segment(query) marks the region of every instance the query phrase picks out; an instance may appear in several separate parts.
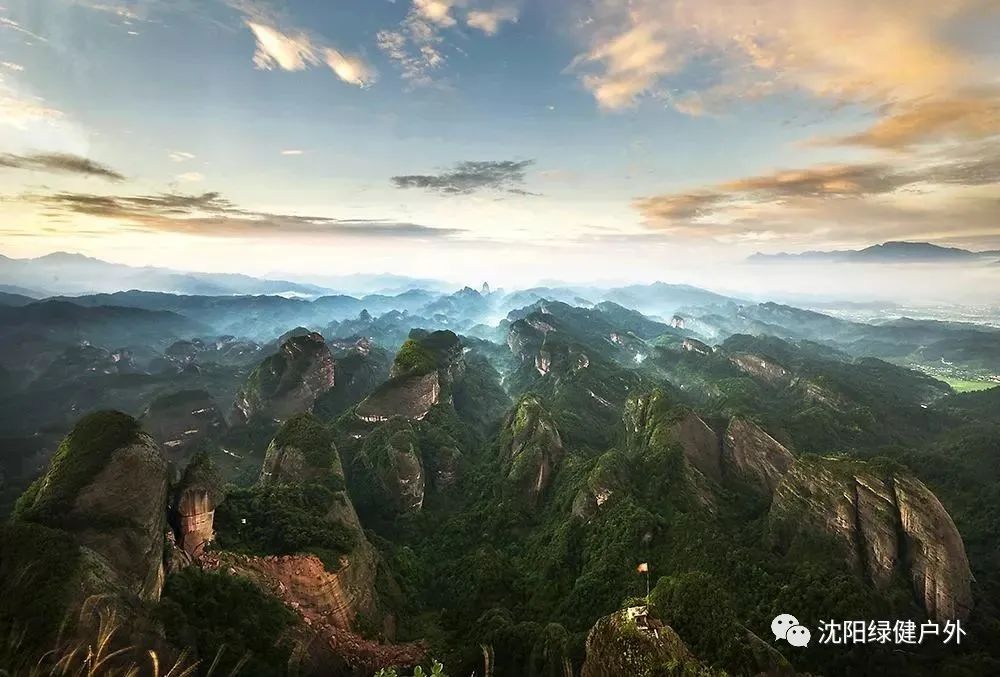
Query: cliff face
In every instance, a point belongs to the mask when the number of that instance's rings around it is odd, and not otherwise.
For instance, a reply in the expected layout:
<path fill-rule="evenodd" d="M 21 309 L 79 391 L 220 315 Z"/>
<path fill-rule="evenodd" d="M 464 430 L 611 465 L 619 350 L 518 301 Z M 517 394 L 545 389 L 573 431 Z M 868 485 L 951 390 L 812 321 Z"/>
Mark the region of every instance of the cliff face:
<path fill-rule="evenodd" d="M 553 473 L 564 453 L 562 441 L 553 419 L 536 397 L 530 396 L 522 399 L 508 417 L 501 434 L 501 464 L 511 490 L 524 498 L 528 505 L 536 505 L 544 491 L 548 488 Z"/>
<path fill-rule="evenodd" d="M 746 419 L 734 418 L 729 423 L 723 441 L 723 458 L 726 470 L 734 472 L 765 493 L 772 493 L 795 459 L 786 448 L 757 426 Z"/>
<path fill-rule="evenodd" d="M 649 615 L 646 607 L 631 607 L 600 619 L 589 632 L 586 641 L 586 656 L 580 677 L 619 677 L 626 675 L 637 677 L 652 677 L 656 675 L 672 675 L 699 674 L 699 665 L 683 642 L 673 629 Z"/>
<path fill-rule="evenodd" d="M 806 535 L 817 533 L 827 536 L 852 568 L 878 588 L 888 587 L 895 580 L 908 580 L 915 599 L 935 619 L 966 618 L 972 607 L 971 574 L 962 540 L 951 518 L 932 492 L 918 480 L 904 471 L 883 468 L 844 459 L 807 458 L 797 461 L 776 488 L 770 515 L 771 531 L 777 543 L 785 547 L 794 547 Z"/>
<path fill-rule="evenodd" d="M 148 408 L 140 419 L 140 423 L 163 447 L 170 458 L 176 462 L 183 461 L 190 450 L 202 440 L 224 434 L 227 425 L 222 414 L 209 394 L 204 391 L 194 390 L 180 392 L 158 398 Z"/>
<path fill-rule="evenodd" d="M 335 386 L 335 362 L 322 336 L 315 333 L 290 337 L 282 344 L 278 352 L 264 360 L 253 372 L 236 398 L 234 415 L 239 421 L 246 422 L 256 415 L 283 421 L 296 414 L 310 411 L 318 398 Z"/>

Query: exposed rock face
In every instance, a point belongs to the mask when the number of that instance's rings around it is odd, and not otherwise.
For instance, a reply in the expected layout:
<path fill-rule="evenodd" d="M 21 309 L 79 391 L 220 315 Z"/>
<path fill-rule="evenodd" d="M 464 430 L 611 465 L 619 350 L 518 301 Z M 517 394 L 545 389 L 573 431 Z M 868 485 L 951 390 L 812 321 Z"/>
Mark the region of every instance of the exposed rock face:
<path fill-rule="evenodd" d="M 792 373 L 776 362 L 760 355 L 741 353 L 730 356 L 732 363 L 751 376 L 773 386 L 782 386 L 789 385 L 793 380 Z"/>
<path fill-rule="evenodd" d="M 852 568 L 878 588 L 886 588 L 899 576 L 910 581 L 915 598 L 935 619 L 966 618 L 972 606 L 971 574 L 962 540 L 951 518 L 932 492 L 918 480 L 905 472 L 844 459 L 802 458 L 795 463 L 776 489 L 770 515 L 771 531 L 776 541 L 786 547 L 793 547 L 800 538 L 814 532 L 829 536 Z"/>
<path fill-rule="evenodd" d="M 681 345 L 682 349 L 689 352 L 693 352 L 704 355 L 708 355 L 712 353 L 712 349 L 707 345 L 701 341 L 691 338 L 685 338 Z"/>
<path fill-rule="evenodd" d="M 201 389 L 175 393 L 160 397 L 153 401 L 140 419 L 140 423 L 164 448 L 172 460 L 177 461 L 184 459 L 189 451 L 202 440 L 219 436 L 225 432 L 226 426 L 224 417 L 209 394 Z"/>
<path fill-rule="evenodd" d="M 383 510 L 397 515 L 419 512 L 423 506 L 425 491 L 425 477 L 417 435 L 410 423 L 400 418 L 393 418 L 369 435 L 356 462 L 362 466 L 361 470 L 369 479 L 375 491 L 375 499 Z"/>
<path fill-rule="evenodd" d="M 215 510 L 224 497 L 223 480 L 207 455 L 202 454 L 195 458 L 187 468 L 177 489 L 174 504 L 177 517 L 178 535 L 178 546 L 193 559 L 199 558 L 208 544 L 214 539 L 214 520 Z"/>
<path fill-rule="evenodd" d="M 99 567 L 114 577 L 114 586 L 143 600 L 158 600 L 163 584 L 163 554 L 168 480 L 167 463 L 161 450 L 151 437 L 142 432 L 134 419 L 118 412 L 101 412 L 83 418 L 60 446 L 47 473 L 26 492 L 16 507 L 16 518 L 65 530 L 75 542 L 101 563 Z"/>
<path fill-rule="evenodd" d="M 688 411 L 674 426 L 674 434 L 681 443 L 685 457 L 690 464 L 708 478 L 718 482 L 722 477 L 722 470 L 720 460 L 720 444 L 717 434 L 694 412 Z"/>
<path fill-rule="evenodd" d="M 335 365 L 334 360 L 322 336 L 316 332 L 304 335 L 293 336 L 283 343 L 277 353 L 264 360 L 249 377 L 244 387 L 237 396 L 235 404 L 235 415 L 237 419 L 246 422 L 256 415 L 283 421 L 296 414 L 310 411 L 318 397 L 335 386 Z"/>
<path fill-rule="evenodd" d="M 580 677 L 650 677 L 669 674 L 699 674 L 699 665 L 683 642 L 673 629 L 649 615 L 646 607 L 631 607 L 600 619 L 589 632 L 586 641 L 586 656 Z"/>
<path fill-rule="evenodd" d="M 528 396 L 521 400 L 506 420 L 501 437 L 501 461 L 509 486 L 517 493 L 525 498 L 529 505 L 535 505 L 550 483 L 552 475 L 564 452 L 562 441 L 551 415 L 543 407 L 536 397 Z"/>
<path fill-rule="evenodd" d="M 726 471 L 738 474 L 765 493 L 771 494 L 795 460 L 791 453 L 782 445 L 753 423 L 743 418 L 733 418 L 730 422 L 723 439 L 723 455 Z"/>
<path fill-rule="evenodd" d="M 357 415 L 364 420 L 370 422 L 384 422 L 396 415 L 412 420 L 422 420 L 431 408 L 441 401 L 441 385 L 439 372 L 433 371 L 427 374 L 406 376 L 394 379 L 375 391 L 358 406 Z"/>

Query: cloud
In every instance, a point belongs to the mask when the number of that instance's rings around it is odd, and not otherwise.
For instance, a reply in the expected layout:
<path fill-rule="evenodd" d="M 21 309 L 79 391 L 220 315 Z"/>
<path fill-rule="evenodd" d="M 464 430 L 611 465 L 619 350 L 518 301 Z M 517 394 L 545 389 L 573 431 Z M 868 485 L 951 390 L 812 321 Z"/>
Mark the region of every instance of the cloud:
<path fill-rule="evenodd" d="M 685 236 L 716 239 L 724 242 L 791 237 L 824 239 L 836 234 L 869 231 L 871 237 L 927 237 L 943 233 L 975 235 L 1000 234 L 1000 143 L 981 148 L 979 156 L 948 154 L 900 164 L 880 163 L 832 164 L 747 177 L 692 190 L 636 199 L 633 204 L 648 228 Z"/>
<path fill-rule="evenodd" d="M 392 180 L 396 187 L 401 189 L 414 188 L 423 189 L 448 195 L 466 195 L 483 190 L 489 190 L 521 195 L 531 195 L 521 187 L 524 183 L 526 169 L 533 164 L 534 160 L 522 161 L 471 161 L 461 162 L 448 171 L 434 175 L 413 175 L 393 176 Z"/>
<path fill-rule="evenodd" d="M 62 192 L 58 193 L 21 195 L 19 200 L 42 207 L 51 216 L 75 214 L 111 220 L 123 227 L 141 231 L 164 232 L 220 237 L 280 236 L 295 235 L 329 235 L 360 238 L 402 238 L 433 239 L 446 238 L 461 232 L 455 229 L 431 227 L 387 219 L 362 220 L 340 219 L 329 217 L 257 211 L 240 208 L 217 192 L 190 194 L 176 192 L 146 195 L 104 195 L 85 193 Z"/>
<path fill-rule="evenodd" d="M 0 168 L 5 168 L 62 173 L 68 173 L 102 178 L 114 181 L 123 181 L 126 177 L 120 173 L 104 165 L 80 156 L 63 153 L 38 153 L 29 155 L 0 154 Z"/>
<path fill-rule="evenodd" d="M 499 6 L 490 10 L 473 10 L 468 13 L 466 21 L 468 26 L 478 29 L 488 35 L 494 35 L 498 33 L 503 23 L 517 23 L 519 13 L 517 7 L 513 6 Z"/>
<path fill-rule="evenodd" d="M 915 145 L 945 141 L 961 141 L 985 138 L 1000 134 L 1000 93 L 986 91 L 977 96 L 967 96 L 935 100 L 924 100 L 891 106 L 888 110 L 888 114 L 865 131 L 828 140 L 824 142 L 836 145 L 858 145 L 883 149 L 902 150 Z"/>
<path fill-rule="evenodd" d="M 246 24 L 255 36 L 257 44 L 253 62 L 258 69 L 271 70 L 276 66 L 287 71 L 299 71 L 317 63 L 316 51 L 310 38 L 303 33 L 295 34 L 285 34 L 272 27 L 248 20 Z"/>
<path fill-rule="evenodd" d="M 256 43 L 253 62 L 258 69 L 267 70 L 301 71 L 316 66 L 325 65 L 344 82 L 359 87 L 367 87 L 377 80 L 376 70 L 359 56 L 348 54 L 328 44 L 320 37 L 299 29 L 282 27 L 282 23 L 265 5 L 249 0 L 226 0 L 229 5 L 244 15 L 244 23 L 254 36 Z"/>
<path fill-rule="evenodd" d="M 23 66 L 19 64 L 12 62 L 4 61 L 0 63 L 0 67 L 4 68 L 11 71 L 20 72 L 24 70 Z"/>
<path fill-rule="evenodd" d="M 194 154 L 188 152 L 180 151 L 172 151 L 168 153 L 168 157 L 171 161 L 180 163 L 197 158 Z"/>
<path fill-rule="evenodd" d="M 196 172 L 187 172 L 175 176 L 175 181 L 186 183 L 193 183 L 202 181 L 206 178 L 202 173 Z"/>
<path fill-rule="evenodd" d="M 907 1 L 829 0 L 715 0 L 709 3 L 680 0 L 593 0 L 581 11 L 594 21 L 580 21 L 578 29 L 585 48 L 570 67 L 603 108 L 616 111 L 633 105 L 644 95 L 671 92 L 680 96 L 697 92 L 707 102 L 717 104 L 776 91 L 802 91 L 831 101 L 879 104 L 939 96 L 963 86 L 990 81 L 989 67 L 979 68 L 960 42 L 961 31 L 948 31 L 963 22 L 996 20 L 997 14 L 983 13 L 983 0 L 913 0 Z"/>
<path fill-rule="evenodd" d="M 435 84 L 434 75 L 446 62 L 443 32 L 459 28 L 462 23 L 489 36 L 497 34 L 503 24 L 517 22 L 520 2 L 484 2 L 480 0 L 413 0 L 410 10 L 396 29 L 380 31 L 376 37 L 376 44 L 385 55 L 397 64 L 403 78 L 413 85 L 425 86 Z"/>
<path fill-rule="evenodd" d="M 280 154 L 284 156 L 298 156 L 303 155 L 305 151 L 298 149 L 287 149 L 280 151 Z"/>

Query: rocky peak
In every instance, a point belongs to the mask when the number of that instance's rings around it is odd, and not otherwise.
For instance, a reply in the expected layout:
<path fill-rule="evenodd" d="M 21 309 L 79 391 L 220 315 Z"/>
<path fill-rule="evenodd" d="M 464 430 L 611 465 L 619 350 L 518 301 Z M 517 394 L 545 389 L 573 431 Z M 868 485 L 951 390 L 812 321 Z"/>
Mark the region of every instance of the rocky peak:
<path fill-rule="evenodd" d="M 778 544 L 793 549 L 800 540 L 812 533 L 826 534 L 851 568 L 877 588 L 885 589 L 901 578 L 909 581 L 913 597 L 935 620 L 966 618 L 972 606 L 971 573 L 961 537 L 950 516 L 937 498 L 927 487 L 905 470 L 846 459 L 807 457 L 796 461 L 776 488 L 769 518 L 772 535 Z"/>
<path fill-rule="evenodd" d="M 322 336 L 314 332 L 303 335 L 295 335 L 285 341 L 277 352 L 266 359 L 252 372 L 243 388 L 237 396 L 235 406 L 236 417 L 244 423 L 257 415 L 283 421 L 296 414 L 311 411 L 317 398 L 335 386 L 335 362 Z"/>
<path fill-rule="evenodd" d="M 535 505 L 549 485 L 553 474 L 564 453 L 563 443 L 552 417 L 535 396 L 525 396 L 515 407 L 506 419 L 501 435 L 501 462 L 509 487 L 526 499 L 529 505 Z"/>
<path fill-rule="evenodd" d="M 420 330 L 414 330 L 398 351 L 390 371 L 390 380 L 378 388 L 357 407 L 357 415 L 365 421 L 376 423 L 386 421 L 396 415 L 410 420 L 422 420 L 432 407 L 443 401 L 450 403 L 453 385 L 464 377 L 466 367 L 463 349 L 459 338 L 451 331 L 428 332 Z"/>

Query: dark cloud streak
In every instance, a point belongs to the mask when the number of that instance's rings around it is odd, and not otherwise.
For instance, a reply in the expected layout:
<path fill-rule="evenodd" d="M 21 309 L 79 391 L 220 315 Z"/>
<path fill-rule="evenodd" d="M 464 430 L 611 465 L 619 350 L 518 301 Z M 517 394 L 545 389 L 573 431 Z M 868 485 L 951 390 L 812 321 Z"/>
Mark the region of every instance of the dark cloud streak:
<path fill-rule="evenodd" d="M 5 153 L 0 155 L 0 167 L 4 168 L 76 174 L 80 175 L 97 177 L 117 182 L 125 180 L 124 175 L 107 166 L 77 155 L 62 153 L 39 153 L 27 155 L 18 155 Z"/>
<path fill-rule="evenodd" d="M 468 195 L 481 190 L 488 190 L 521 195 L 534 195 L 521 187 L 524 183 L 526 170 L 535 163 L 532 159 L 521 161 L 467 161 L 459 163 L 449 170 L 436 175 L 405 175 L 392 177 L 392 181 L 396 187 L 402 189 L 417 188 L 450 195 Z"/>
<path fill-rule="evenodd" d="M 351 220 L 328 217 L 254 211 L 240 208 L 217 192 L 197 194 L 167 193 L 148 195 L 121 196 L 63 192 L 59 193 L 22 195 L 20 199 L 40 206 L 54 214 L 77 214 L 114 220 L 133 230 L 180 233 L 227 237 L 300 234 L 313 235 L 338 235 L 356 237 L 438 238 L 448 237 L 461 231 L 456 229 L 438 228 L 386 219 Z"/>

